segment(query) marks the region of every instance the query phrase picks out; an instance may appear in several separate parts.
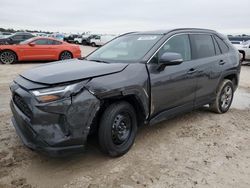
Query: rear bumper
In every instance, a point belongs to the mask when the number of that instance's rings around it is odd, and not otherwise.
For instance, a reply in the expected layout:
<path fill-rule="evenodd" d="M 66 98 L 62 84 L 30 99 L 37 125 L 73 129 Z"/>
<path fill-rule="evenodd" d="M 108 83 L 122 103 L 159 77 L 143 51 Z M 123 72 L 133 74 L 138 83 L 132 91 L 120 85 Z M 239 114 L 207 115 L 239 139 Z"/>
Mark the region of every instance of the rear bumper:
<path fill-rule="evenodd" d="M 75 153 L 83 152 L 84 150 L 84 145 L 77 145 L 61 147 L 57 147 L 51 146 L 37 134 L 30 124 L 26 119 L 28 119 L 22 113 L 15 105 L 12 100 L 10 104 L 10 105 L 13 115 L 11 119 L 14 127 L 18 135 L 22 141 L 24 145 L 33 150 L 46 154 L 50 156 L 56 157 L 69 155 Z"/>
<path fill-rule="evenodd" d="M 74 54 L 73 58 L 81 58 L 82 56 L 81 57 L 81 52 L 79 53 Z"/>

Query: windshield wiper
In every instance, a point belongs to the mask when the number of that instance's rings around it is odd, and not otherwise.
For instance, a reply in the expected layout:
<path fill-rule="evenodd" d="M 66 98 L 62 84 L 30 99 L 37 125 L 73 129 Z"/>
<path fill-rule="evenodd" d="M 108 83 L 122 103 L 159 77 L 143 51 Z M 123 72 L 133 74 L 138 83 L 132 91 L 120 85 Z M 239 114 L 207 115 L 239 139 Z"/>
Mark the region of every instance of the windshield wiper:
<path fill-rule="evenodd" d="M 105 63 L 109 64 L 110 62 L 105 61 L 101 60 L 92 59 L 87 61 L 92 61 L 101 63 Z"/>

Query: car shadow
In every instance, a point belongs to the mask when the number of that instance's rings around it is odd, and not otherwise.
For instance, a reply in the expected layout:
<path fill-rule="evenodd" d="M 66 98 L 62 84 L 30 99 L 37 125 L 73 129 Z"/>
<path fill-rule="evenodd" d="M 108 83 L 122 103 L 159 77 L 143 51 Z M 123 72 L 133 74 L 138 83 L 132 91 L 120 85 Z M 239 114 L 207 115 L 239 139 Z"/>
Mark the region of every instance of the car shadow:
<path fill-rule="evenodd" d="M 56 165 L 61 165 L 67 163 L 72 162 L 76 165 L 80 162 L 81 164 L 86 162 L 87 163 L 93 163 L 90 161 L 94 158 L 96 163 L 97 161 L 101 162 L 105 162 L 107 160 L 114 159 L 118 159 L 116 158 L 112 158 L 105 154 L 100 151 L 97 135 L 95 134 L 88 137 L 86 148 L 82 153 L 73 154 L 59 157 L 52 157 L 45 154 L 37 154 L 41 156 L 39 158 L 48 162 L 48 166 L 58 164 Z M 185 114 L 179 115 L 170 119 L 156 124 L 152 126 L 146 125 L 140 126 L 138 129 L 137 137 L 135 142 L 142 142 L 144 139 L 145 135 L 150 136 L 150 134 L 154 134 L 159 131 L 159 129 L 165 132 L 169 129 L 169 130 L 175 127 L 176 126 L 181 126 L 183 121 L 183 119 L 187 118 L 190 119 L 194 119 L 197 115 L 197 114 L 206 116 L 209 113 L 213 113 L 209 111 L 208 106 L 204 106 L 196 110 L 189 112 Z M 128 152 L 125 156 L 129 154 Z"/>

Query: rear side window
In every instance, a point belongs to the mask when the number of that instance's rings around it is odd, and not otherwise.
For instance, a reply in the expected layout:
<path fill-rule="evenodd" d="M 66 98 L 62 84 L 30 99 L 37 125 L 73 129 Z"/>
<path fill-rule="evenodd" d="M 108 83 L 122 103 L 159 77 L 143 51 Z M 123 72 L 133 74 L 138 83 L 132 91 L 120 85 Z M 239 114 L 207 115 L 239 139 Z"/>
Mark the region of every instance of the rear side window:
<path fill-rule="evenodd" d="M 215 38 L 220 48 L 222 53 L 227 53 L 229 51 L 229 47 L 227 46 L 223 40 L 216 36 L 215 37 Z"/>
<path fill-rule="evenodd" d="M 24 36 L 20 35 L 16 35 L 11 38 L 15 40 L 20 40 L 24 39 Z"/>
<path fill-rule="evenodd" d="M 24 39 L 28 39 L 33 37 L 30 35 L 24 35 Z"/>
<path fill-rule="evenodd" d="M 195 59 L 210 57 L 215 56 L 215 48 L 213 42 L 212 36 L 207 34 L 191 34 L 190 37 L 192 45 L 192 58 Z"/>
<path fill-rule="evenodd" d="M 51 45 L 58 45 L 63 44 L 59 41 L 53 40 L 48 39 L 48 44 Z"/>
<path fill-rule="evenodd" d="M 34 43 L 37 45 L 47 45 L 48 43 L 49 42 L 45 39 L 37 39 L 39 40 L 35 40 Z"/>
<path fill-rule="evenodd" d="M 57 41 L 54 40 L 53 43 L 53 45 L 61 45 L 62 43 L 63 42 Z"/>

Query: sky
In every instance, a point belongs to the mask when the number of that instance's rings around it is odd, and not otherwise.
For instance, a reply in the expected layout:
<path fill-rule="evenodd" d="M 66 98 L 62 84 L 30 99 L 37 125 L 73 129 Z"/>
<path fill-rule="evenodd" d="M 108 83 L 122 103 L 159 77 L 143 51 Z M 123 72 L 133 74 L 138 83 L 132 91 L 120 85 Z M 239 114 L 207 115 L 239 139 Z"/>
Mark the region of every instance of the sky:
<path fill-rule="evenodd" d="M 250 0 L 160 0 L 67 0 L 0 0 L 0 27 L 7 28 L 22 29 L 41 30 L 57 32 L 78 33 L 89 31 L 93 33 L 115 33 L 115 34 L 133 31 L 155 30 L 188 27 L 213 29 L 225 34 L 250 34 Z"/>

